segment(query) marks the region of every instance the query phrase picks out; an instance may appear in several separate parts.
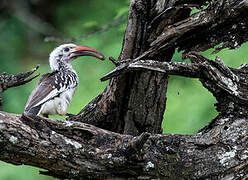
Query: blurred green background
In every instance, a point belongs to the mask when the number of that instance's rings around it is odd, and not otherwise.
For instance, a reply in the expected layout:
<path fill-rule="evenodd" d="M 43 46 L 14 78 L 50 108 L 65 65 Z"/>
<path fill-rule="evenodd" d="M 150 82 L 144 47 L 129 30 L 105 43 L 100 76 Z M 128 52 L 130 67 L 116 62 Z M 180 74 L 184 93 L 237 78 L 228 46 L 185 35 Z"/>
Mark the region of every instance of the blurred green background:
<path fill-rule="evenodd" d="M 124 16 L 125 21 L 103 33 L 93 35 L 86 39 L 82 39 L 76 42 L 77 44 L 90 46 L 100 51 L 108 57 L 112 56 L 117 58 L 121 50 L 122 40 L 124 34 L 127 18 L 129 3 L 127 0 L 110 0 L 106 1 L 96 0 L 81 0 L 75 1 L 57 0 L 2 0 L 0 3 L 0 51 L 1 55 L 0 64 L 0 73 L 5 72 L 9 74 L 13 74 L 30 70 L 38 64 L 42 64 L 38 72 L 42 74 L 49 72 L 48 57 L 51 50 L 61 43 L 43 41 L 50 35 L 53 37 L 80 37 L 100 29 Z M 217 113 L 214 108 L 215 99 L 207 90 L 203 88 L 199 80 L 174 76 L 170 76 L 169 85 L 167 94 L 168 100 L 163 125 L 164 133 L 168 133 L 191 134 L 195 133 L 217 115 Z M 87 58 L 83 57 L 73 62 L 73 66 L 80 76 L 80 84 L 69 110 L 70 113 L 77 113 L 93 98 L 103 91 L 108 82 L 100 82 L 100 78 L 115 67 L 108 61 L 102 62 L 90 57 Z M 38 78 L 30 83 L 19 87 L 10 89 L 4 93 L 4 103 L 3 110 L 8 112 L 17 113 L 22 113 L 27 99 L 38 80 Z M 15 166 L 0 161 L 0 180 L 43 180 L 54 179 L 50 177 L 39 175 L 39 169 L 28 166 Z M 228 66 L 236 67 L 246 62 L 247 54 L 246 56 L 247 43 L 237 50 L 223 50 L 218 54 Z M 216 55 L 211 55 L 211 50 L 202 53 L 209 58 L 214 59 Z M 174 61 L 181 61 L 181 53 L 176 53 L 173 58 Z"/>

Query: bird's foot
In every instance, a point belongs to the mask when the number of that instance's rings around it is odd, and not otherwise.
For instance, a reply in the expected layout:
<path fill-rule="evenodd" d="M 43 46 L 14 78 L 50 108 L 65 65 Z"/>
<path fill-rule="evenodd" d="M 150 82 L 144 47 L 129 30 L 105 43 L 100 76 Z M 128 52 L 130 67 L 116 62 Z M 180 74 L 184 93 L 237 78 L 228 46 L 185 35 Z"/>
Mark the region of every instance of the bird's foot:
<path fill-rule="evenodd" d="M 66 116 L 68 116 L 68 118 L 70 118 L 77 116 L 75 114 L 67 113 L 66 112 Z M 66 118 L 66 119 L 67 119 L 67 118 Z"/>
<path fill-rule="evenodd" d="M 49 118 L 49 115 L 47 114 L 43 114 L 43 117 L 48 118 Z"/>

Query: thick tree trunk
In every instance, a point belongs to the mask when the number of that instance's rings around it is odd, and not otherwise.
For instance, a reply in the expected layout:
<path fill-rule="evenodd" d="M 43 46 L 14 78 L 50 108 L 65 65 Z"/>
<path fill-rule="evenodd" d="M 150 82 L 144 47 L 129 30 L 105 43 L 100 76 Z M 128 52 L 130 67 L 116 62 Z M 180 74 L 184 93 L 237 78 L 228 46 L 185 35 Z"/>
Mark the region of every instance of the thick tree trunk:
<path fill-rule="evenodd" d="M 138 135 L 143 132 L 160 133 L 162 132 L 161 128 L 166 102 L 166 95 L 168 76 L 165 74 L 150 72 L 131 72 L 129 73 L 111 80 L 110 84 L 100 98 L 96 98 L 93 102 L 79 113 L 79 116 L 83 122 L 95 125 L 102 128 L 121 133 L 134 135 Z M 161 34 L 164 28 L 169 25 L 177 22 L 188 17 L 190 12 L 188 8 L 175 10 L 168 19 L 160 17 L 162 13 L 174 3 L 174 1 L 138 1 L 132 0 L 130 3 L 130 10 L 128 23 L 123 42 L 123 47 L 120 55 L 118 59 L 120 61 L 128 59 L 134 59 L 138 57 L 150 48 L 150 42 L 155 40 L 159 34 Z M 170 61 L 174 52 L 174 48 L 170 48 L 164 51 L 158 52 L 152 56 L 159 61 Z M 92 106 L 92 104 L 98 104 L 90 113 L 89 110 Z M 79 119 L 77 117 L 73 119 Z"/>
<path fill-rule="evenodd" d="M 118 66 L 101 80 L 111 79 L 104 92 L 94 99 L 76 116 L 64 121 L 38 117 L 28 117 L 0 111 L 0 160 L 15 164 L 27 164 L 43 168 L 49 171 L 41 173 L 60 178 L 87 179 L 110 179 L 114 178 L 125 179 L 129 178 L 138 179 L 248 179 L 248 144 L 247 135 L 248 131 L 247 108 L 248 98 L 247 91 L 248 77 L 247 64 L 237 69 L 228 67 L 218 58 L 214 61 L 207 59 L 193 51 L 202 51 L 223 43 L 216 51 L 226 48 L 236 48 L 248 40 L 248 23 L 247 19 L 248 1 L 239 0 L 204 1 L 188 0 L 131 0 L 128 24 L 124 38 L 122 51 L 118 59 L 115 63 Z M 216 106 L 219 114 L 210 124 L 194 135 L 161 135 L 161 124 L 166 104 L 166 92 L 169 74 L 195 78 L 199 78 L 202 83 L 216 98 L 218 102 Z M 26 73 L 23 80 L 18 83 L 12 83 L 17 76 L 0 75 L 1 92 L 11 86 L 23 84 L 25 80 L 33 71 Z M 189 58 L 192 63 L 183 63 L 169 62 L 176 48 L 184 51 L 184 58 Z M 198 13 L 190 15 L 192 7 L 200 8 Z M 208 8 L 202 8 L 205 4 Z"/>

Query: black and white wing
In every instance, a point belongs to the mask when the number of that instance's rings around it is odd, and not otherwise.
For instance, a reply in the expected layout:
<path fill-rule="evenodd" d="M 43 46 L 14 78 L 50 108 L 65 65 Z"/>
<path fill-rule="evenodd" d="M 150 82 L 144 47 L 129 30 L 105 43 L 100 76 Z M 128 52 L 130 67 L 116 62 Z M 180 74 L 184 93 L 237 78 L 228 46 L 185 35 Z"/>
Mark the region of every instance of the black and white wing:
<path fill-rule="evenodd" d="M 24 114 L 29 115 L 38 115 L 42 105 L 46 102 L 58 96 L 64 91 L 67 89 L 64 85 L 64 87 L 61 87 L 58 81 L 58 72 L 52 72 L 54 73 L 49 73 L 42 76 L 37 85 L 30 95 L 25 107 Z"/>

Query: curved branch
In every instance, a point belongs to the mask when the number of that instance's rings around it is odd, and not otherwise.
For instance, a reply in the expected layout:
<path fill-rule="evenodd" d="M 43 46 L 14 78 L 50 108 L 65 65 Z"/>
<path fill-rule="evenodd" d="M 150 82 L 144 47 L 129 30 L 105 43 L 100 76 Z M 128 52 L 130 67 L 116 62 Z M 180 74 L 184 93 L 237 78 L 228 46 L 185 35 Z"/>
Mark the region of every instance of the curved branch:
<path fill-rule="evenodd" d="M 0 92 L 2 92 L 8 89 L 9 88 L 19 86 L 27 83 L 31 81 L 35 78 L 39 76 L 41 74 L 37 74 L 34 76 L 29 78 L 29 76 L 33 74 L 39 67 L 39 65 L 38 64 L 35 68 L 30 71 L 24 73 L 20 73 L 16 75 L 7 75 L 5 72 L 0 75 L 0 84 L 1 90 Z"/>
<path fill-rule="evenodd" d="M 118 18 L 111 23 L 104 26 L 99 29 L 89 33 L 83 36 L 75 38 L 69 38 L 57 37 L 51 36 L 45 37 L 44 41 L 47 42 L 72 42 L 79 41 L 83 39 L 86 39 L 92 36 L 105 32 L 114 27 L 119 25 L 125 21 L 126 19 L 125 17 L 121 17 L 119 18 Z"/>
<path fill-rule="evenodd" d="M 27 83 L 31 81 L 35 78 L 39 76 L 41 74 L 36 74 L 35 76 L 31 77 L 28 76 L 32 75 L 39 67 L 39 65 L 38 64 L 35 68 L 30 71 L 24 73 L 20 73 L 16 75 L 7 75 L 4 71 L 0 76 L 0 111 L 2 108 L 2 93 L 9 88 L 19 86 Z"/>
<path fill-rule="evenodd" d="M 132 61 L 130 60 L 129 62 L 123 61 L 125 62 L 118 65 L 115 69 L 105 75 L 101 78 L 101 81 L 105 81 L 112 78 L 131 71 L 135 71 L 140 70 L 140 71 L 145 70 L 149 70 L 164 73 L 171 75 L 177 75 L 194 78 L 200 78 L 200 72 L 199 74 L 200 69 L 194 68 L 192 64 L 181 62 L 161 62 L 153 60 L 138 60 Z"/>
<path fill-rule="evenodd" d="M 248 122 L 246 118 L 232 119 L 217 119 L 216 121 L 224 123 L 207 132 L 201 132 L 193 136 L 185 135 L 151 135 L 146 133 L 136 137 L 129 135 L 123 135 L 104 130 L 90 125 L 74 121 L 66 121 L 36 117 L 27 117 L 4 112 L 0 112 L 0 160 L 18 165 L 25 164 L 40 167 L 49 171 L 41 173 L 59 178 L 101 179 L 106 178 L 120 177 L 141 179 L 148 178 L 174 179 L 180 177 L 183 179 L 192 179 L 202 177 L 207 177 L 212 179 L 223 178 L 222 172 L 226 171 L 236 177 L 238 177 L 237 171 L 247 170 L 248 153 L 247 152 L 246 133 L 248 133 Z M 241 131 L 234 131 L 237 127 Z"/>
<path fill-rule="evenodd" d="M 153 60 L 133 60 L 125 61 L 118 66 L 113 70 L 101 78 L 101 82 L 128 72 L 133 71 L 149 70 L 164 73 L 171 75 L 177 75 L 181 76 L 194 78 L 198 78 L 205 84 L 206 82 L 214 85 L 218 87 L 210 86 L 209 90 L 216 96 L 217 91 L 225 91 L 231 95 L 229 96 L 234 96 L 244 103 L 248 103 L 248 97 L 246 92 L 247 88 L 247 74 L 243 72 L 246 71 L 246 66 L 242 66 L 242 68 L 236 69 L 228 67 L 217 57 L 215 61 L 210 60 L 194 52 L 189 53 L 185 54 L 183 58 L 189 58 L 192 63 L 176 62 L 161 62 Z"/>
<path fill-rule="evenodd" d="M 192 15 L 186 19 L 165 27 L 161 34 L 154 40 L 149 41 L 150 43 L 150 48 L 145 52 L 139 56 L 139 59 L 150 58 L 162 51 L 175 47 L 179 48 L 179 50 L 184 50 L 186 53 L 190 51 L 204 51 L 211 48 L 215 48 L 215 46 L 221 44 L 214 52 L 214 54 L 225 48 L 236 49 L 234 48 L 239 48 L 241 44 L 248 41 L 247 30 L 248 30 L 247 11 L 248 7 L 247 4 L 247 0 L 240 1 L 234 0 L 226 0 L 224 1 L 211 1 L 208 7 L 204 10 L 202 10 Z M 171 8 L 181 7 L 184 1 L 178 1 L 176 6 Z M 186 6 L 184 3 L 183 9 L 192 6 L 187 3 Z M 169 14 L 171 13 L 167 12 Z"/>

